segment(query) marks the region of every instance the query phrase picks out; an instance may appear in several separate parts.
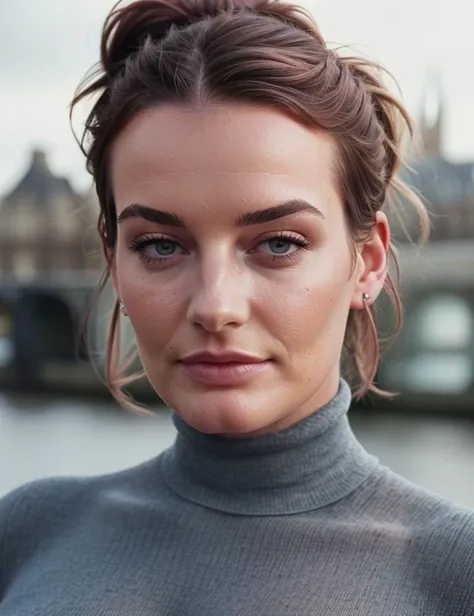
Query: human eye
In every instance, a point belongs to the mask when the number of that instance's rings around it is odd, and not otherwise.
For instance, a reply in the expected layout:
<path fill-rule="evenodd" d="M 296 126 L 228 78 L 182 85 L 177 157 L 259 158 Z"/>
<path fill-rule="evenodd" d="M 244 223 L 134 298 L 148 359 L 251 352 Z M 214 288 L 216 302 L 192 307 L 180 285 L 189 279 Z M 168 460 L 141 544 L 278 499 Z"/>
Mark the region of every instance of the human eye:
<path fill-rule="evenodd" d="M 161 263 L 165 261 L 169 261 L 176 256 L 185 253 L 184 249 L 180 246 L 178 242 L 164 236 L 143 236 L 136 239 L 130 244 L 129 249 L 133 252 L 138 253 L 141 261 L 148 264 L 152 264 Z"/>
<path fill-rule="evenodd" d="M 305 238 L 298 234 L 285 232 L 280 232 L 264 239 L 253 252 L 268 256 L 273 260 L 279 261 L 296 258 L 301 249 L 305 248 L 310 244 Z"/>

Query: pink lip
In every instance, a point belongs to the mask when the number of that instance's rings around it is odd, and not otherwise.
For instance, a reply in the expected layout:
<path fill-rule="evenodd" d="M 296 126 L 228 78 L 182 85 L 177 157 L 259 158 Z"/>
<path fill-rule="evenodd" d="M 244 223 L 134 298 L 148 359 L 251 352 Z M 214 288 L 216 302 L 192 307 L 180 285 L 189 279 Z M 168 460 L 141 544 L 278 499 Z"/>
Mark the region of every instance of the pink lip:
<path fill-rule="evenodd" d="M 206 385 L 225 386 L 237 385 L 245 382 L 269 366 L 270 361 L 254 356 L 237 352 L 229 352 L 218 354 L 207 352 L 200 352 L 184 357 L 181 362 L 188 376 L 193 380 Z"/>
<path fill-rule="evenodd" d="M 263 358 L 257 356 L 236 351 L 231 351 L 220 353 L 214 353 L 207 351 L 203 351 L 190 354 L 182 358 L 181 361 L 186 364 L 197 363 L 201 363 L 201 362 L 218 364 L 227 363 L 255 363 L 264 362 Z"/>

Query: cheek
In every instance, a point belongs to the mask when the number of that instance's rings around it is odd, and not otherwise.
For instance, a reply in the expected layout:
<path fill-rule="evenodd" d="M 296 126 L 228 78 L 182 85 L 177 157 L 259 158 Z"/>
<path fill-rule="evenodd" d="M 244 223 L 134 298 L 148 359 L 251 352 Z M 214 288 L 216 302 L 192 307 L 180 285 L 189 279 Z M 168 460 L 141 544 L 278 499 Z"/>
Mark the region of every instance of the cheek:
<path fill-rule="evenodd" d="M 137 268 L 124 263 L 122 268 L 118 268 L 117 277 L 121 296 L 125 304 L 141 352 L 158 352 L 170 344 L 182 317 L 183 308 L 182 294 L 172 285 L 164 285 L 160 283 L 160 277 L 148 272 L 137 271 Z"/>
<path fill-rule="evenodd" d="M 343 339 L 351 299 L 350 264 L 344 257 L 337 259 L 327 257 L 328 259 L 320 259 L 301 271 L 289 282 L 274 286 L 272 292 L 272 300 L 268 302 L 266 321 L 274 330 L 273 334 L 287 350 L 295 353 L 303 349 L 311 353 L 316 343 L 333 344 Z"/>

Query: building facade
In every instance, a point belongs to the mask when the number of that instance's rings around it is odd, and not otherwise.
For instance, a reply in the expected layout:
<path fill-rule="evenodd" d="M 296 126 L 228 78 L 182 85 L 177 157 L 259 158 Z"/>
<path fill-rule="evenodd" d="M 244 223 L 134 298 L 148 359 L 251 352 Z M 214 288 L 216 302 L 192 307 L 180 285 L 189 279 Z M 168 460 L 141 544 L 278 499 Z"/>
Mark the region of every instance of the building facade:
<path fill-rule="evenodd" d="M 424 94 L 418 119 L 418 130 L 420 138 L 420 149 L 416 156 L 410 161 L 412 170 L 403 170 L 403 179 L 418 192 L 430 213 L 431 223 L 430 243 L 448 240 L 474 240 L 474 161 L 457 163 L 449 160 L 444 153 L 445 111 L 445 100 L 439 80 L 434 78 L 428 82 Z M 406 213 L 407 228 L 413 232 L 416 240 L 416 216 L 410 206 L 403 209 Z M 396 239 L 401 242 L 406 241 L 406 236 L 395 222 L 394 226 Z"/>
<path fill-rule="evenodd" d="M 98 206 L 92 195 L 76 193 L 68 180 L 57 176 L 51 171 L 45 153 L 36 149 L 31 155 L 30 163 L 25 173 L 18 183 L 0 202 L 0 278 L 14 279 L 19 282 L 26 282 L 37 279 L 57 278 L 60 274 L 69 275 L 99 269 L 103 263 L 96 229 Z"/>

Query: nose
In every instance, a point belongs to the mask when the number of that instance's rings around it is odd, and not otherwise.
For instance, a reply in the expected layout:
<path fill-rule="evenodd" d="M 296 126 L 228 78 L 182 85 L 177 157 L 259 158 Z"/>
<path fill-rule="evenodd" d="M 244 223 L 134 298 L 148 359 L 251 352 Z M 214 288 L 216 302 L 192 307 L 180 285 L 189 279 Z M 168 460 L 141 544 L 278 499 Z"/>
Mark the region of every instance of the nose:
<path fill-rule="evenodd" d="M 202 261 L 199 270 L 188 306 L 187 317 L 192 324 L 201 327 L 211 333 L 217 333 L 229 326 L 237 327 L 242 325 L 248 321 L 250 314 L 250 282 L 244 271 L 238 265 L 222 255 L 212 257 Z"/>

